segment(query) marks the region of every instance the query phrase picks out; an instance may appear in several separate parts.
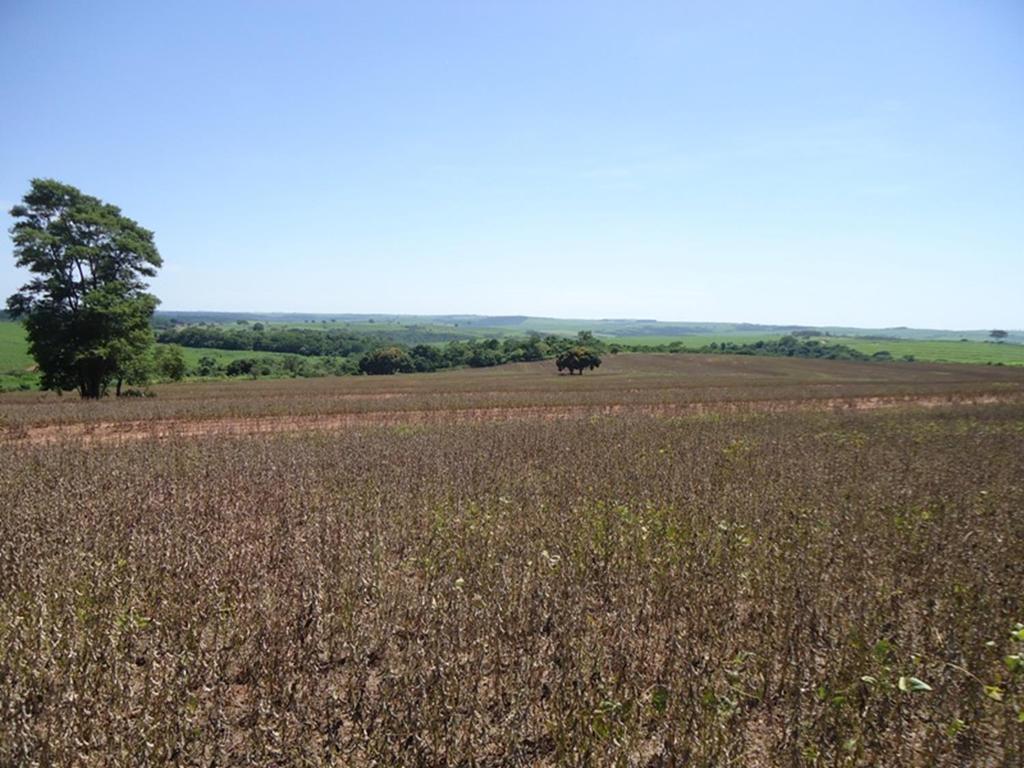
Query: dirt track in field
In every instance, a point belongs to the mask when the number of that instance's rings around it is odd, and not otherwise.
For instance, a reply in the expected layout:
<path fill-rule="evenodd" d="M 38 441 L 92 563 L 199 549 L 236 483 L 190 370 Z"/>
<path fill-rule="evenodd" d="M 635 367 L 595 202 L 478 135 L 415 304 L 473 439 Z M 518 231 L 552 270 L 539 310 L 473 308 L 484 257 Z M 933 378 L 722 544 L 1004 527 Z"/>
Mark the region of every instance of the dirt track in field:
<path fill-rule="evenodd" d="M 87 443 L 103 443 L 130 440 L 212 436 L 244 436 L 279 433 L 328 432 L 363 426 L 389 426 L 531 420 L 566 420 L 619 415 L 688 416 L 710 413 L 771 413 L 801 411 L 861 411 L 903 407 L 924 408 L 1021 402 L 1021 395 L 942 396 L 882 396 L 811 399 L 783 399 L 679 403 L 481 407 L 460 409 L 396 410 L 294 416 L 232 417 L 93 422 L 11 428 L 0 434 L 0 442 L 19 443 L 48 443 L 69 440 Z"/>

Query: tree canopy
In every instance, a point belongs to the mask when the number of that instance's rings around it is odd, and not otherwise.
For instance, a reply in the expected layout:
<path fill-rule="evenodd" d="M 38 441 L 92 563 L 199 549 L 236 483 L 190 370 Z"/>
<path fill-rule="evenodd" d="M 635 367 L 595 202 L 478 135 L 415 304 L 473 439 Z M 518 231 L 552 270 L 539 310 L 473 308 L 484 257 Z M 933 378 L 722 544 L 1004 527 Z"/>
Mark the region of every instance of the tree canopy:
<path fill-rule="evenodd" d="M 407 353 L 399 347 L 392 346 L 377 349 L 360 359 L 359 368 L 362 372 L 373 375 L 387 375 L 402 372 L 411 372 L 415 370 L 412 361 Z"/>
<path fill-rule="evenodd" d="M 121 210 L 73 187 L 52 179 L 33 179 L 28 194 L 9 213 L 16 220 L 11 230 L 16 266 L 28 269 L 34 277 L 6 301 L 11 317 L 24 319 L 31 352 L 39 367 L 43 389 L 78 390 L 83 398 L 102 397 L 110 383 L 128 376 L 153 343 L 150 321 L 158 300 L 146 291 L 145 277 L 153 277 L 161 263 L 152 232 L 121 214 Z"/>
<path fill-rule="evenodd" d="M 601 358 L 593 351 L 585 347 L 575 346 L 558 355 L 556 359 L 556 366 L 559 372 L 567 369 L 571 375 L 578 371 L 581 375 L 585 369 L 593 370 L 601 364 Z"/>

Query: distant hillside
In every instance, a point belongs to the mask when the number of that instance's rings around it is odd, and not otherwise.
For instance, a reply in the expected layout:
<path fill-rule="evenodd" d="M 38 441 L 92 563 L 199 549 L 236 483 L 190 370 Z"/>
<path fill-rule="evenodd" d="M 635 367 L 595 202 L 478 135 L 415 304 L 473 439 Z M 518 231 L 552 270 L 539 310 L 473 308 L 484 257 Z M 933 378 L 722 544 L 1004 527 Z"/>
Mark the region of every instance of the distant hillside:
<path fill-rule="evenodd" d="M 518 315 L 502 315 L 498 316 L 459 314 L 434 315 L 371 314 L 349 313 L 328 314 L 308 313 L 250 313 L 159 310 L 157 314 L 158 322 L 175 320 L 186 324 L 254 322 L 298 324 L 329 323 L 352 325 L 420 326 L 461 328 L 470 331 L 469 336 L 478 336 L 481 331 L 494 331 L 493 335 L 523 334 L 533 331 L 545 334 L 574 334 L 582 330 L 609 337 L 644 337 L 729 336 L 778 336 L 801 331 L 821 335 L 875 339 L 895 339 L 953 341 L 961 340 L 984 341 L 989 339 L 990 329 L 925 329 L 904 327 L 888 328 L 868 328 L 790 324 L 760 324 L 741 322 L 658 321 L 649 319 L 619 319 L 553 318 Z M 1024 344 L 1024 329 L 1008 330 L 1006 342 Z"/>
<path fill-rule="evenodd" d="M 590 319 L 582 318 L 552 318 L 521 315 L 482 315 L 460 314 L 426 315 L 338 313 L 182 311 L 158 310 L 155 319 L 158 326 L 175 321 L 183 324 L 256 322 L 290 324 L 339 324 L 351 327 L 366 326 L 365 331 L 379 331 L 388 328 L 419 326 L 438 334 L 456 328 L 466 337 L 523 335 L 532 331 L 544 334 L 573 335 L 582 330 L 610 338 L 622 337 L 658 339 L 677 339 L 690 336 L 716 336 L 769 337 L 797 333 L 871 340 L 903 339 L 921 341 L 990 341 L 990 329 L 934 329 L 903 327 L 875 328 L 789 324 L 760 324 L 741 322 L 658 321 L 650 319 L 615 318 Z M 1024 329 L 1007 329 L 1006 343 L 1024 344 Z M 0 321 L 10 320 L 6 312 L 0 309 Z"/>

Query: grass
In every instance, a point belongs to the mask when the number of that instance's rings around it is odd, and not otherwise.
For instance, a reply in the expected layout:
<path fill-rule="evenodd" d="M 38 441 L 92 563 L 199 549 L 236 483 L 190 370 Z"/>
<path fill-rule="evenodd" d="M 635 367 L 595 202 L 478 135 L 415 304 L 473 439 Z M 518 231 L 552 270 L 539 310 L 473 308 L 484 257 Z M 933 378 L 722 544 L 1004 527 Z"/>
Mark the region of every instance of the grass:
<path fill-rule="evenodd" d="M 34 361 L 29 354 L 27 340 L 21 323 L 0 320 L 0 391 L 14 391 L 28 387 L 34 390 L 38 384 L 39 375 L 31 370 L 34 366 Z M 233 360 L 243 358 L 258 359 L 283 357 L 282 353 L 236 350 L 181 348 L 189 369 L 196 367 L 201 357 L 212 357 L 221 367 Z"/>
<path fill-rule="evenodd" d="M 618 343 L 630 345 L 649 346 L 656 346 L 679 342 L 689 349 L 696 349 L 714 343 L 721 343 L 726 342 L 738 344 L 749 344 L 761 340 L 771 340 L 780 338 L 783 334 L 779 333 L 769 334 L 757 334 L 725 333 L 723 334 L 704 334 L 669 336 L 648 336 L 644 335 L 636 336 L 608 337 L 601 338 L 605 343 L 610 344 Z"/>
<path fill-rule="evenodd" d="M 28 353 L 28 345 L 23 326 L 19 323 L 7 321 L 0 321 L 0 392 L 8 390 L 12 391 L 28 387 L 33 388 L 38 384 L 38 374 L 31 370 L 34 366 L 34 361 Z"/>
<path fill-rule="evenodd" d="M 0 372 L 24 372 L 26 368 L 33 366 L 34 362 L 28 351 L 28 344 L 24 329 L 20 323 L 8 321 L 0 321 Z"/>
<path fill-rule="evenodd" d="M 894 339 L 878 340 L 852 337 L 821 337 L 821 341 L 843 344 L 870 355 L 880 351 L 888 351 L 896 359 L 909 355 L 919 361 L 982 364 L 1024 365 L 1024 344 L 965 341 Z M 692 350 L 714 343 L 750 344 L 759 340 L 778 339 L 782 334 L 725 333 L 676 336 L 611 336 L 602 338 L 605 343 L 644 346 L 657 346 L 678 342 Z M 239 356 L 259 357 L 260 353 L 212 350 L 186 350 L 186 356 L 192 366 L 204 352 L 218 358 L 218 362 L 224 362 Z M 381 332 L 404 330 L 399 326 L 337 323 L 325 326 L 366 332 L 371 330 Z M 467 334 L 479 336 L 508 335 L 509 331 L 500 329 L 498 334 L 492 334 L 493 329 L 470 329 L 466 329 Z M 324 327 L 317 324 L 288 324 L 294 327 Z M 438 326 L 430 329 L 452 331 L 451 327 Z"/>
<path fill-rule="evenodd" d="M 869 340 L 853 337 L 828 337 L 821 340 L 844 344 L 865 353 L 870 354 L 880 351 L 888 351 L 896 358 L 911 355 L 923 361 L 985 364 L 1024 365 L 1024 344 L 972 341 L 918 340 Z"/>
<path fill-rule="evenodd" d="M 303 322 L 289 321 L 285 322 L 267 321 L 261 323 L 265 329 L 285 329 L 321 331 L 341 331 L 356 334 L 376 335 L 392 333 L 399 336 L 410 331 L 456 334 L 467 339 L 515 336 L 520 337 L 526 334 L 527 330 L 496 327 L 480 327 L 467 324 L 422 322 L 413 322 L 402 320 L 394 321 L 385 319 L 371 321 L 366 320 L 360 321 L 343 320 Z M 233 322 L 222 323 L 224 328 L 251 329 L 257 321 L 240 324 Z"/>
<path fill-rule="evenodd" d="M 1008 368 L 654 355 L 617 356 L 592 375 L 559 378 L 548 364 L 403 377 L 168 385 L 152 400 L 92 403 L 22 394 L 0 397 L 0 417 L 12 424 L 66 424 L 55 443 L 14 436 L 0 457 L 0 707 L 0 764 L 521 765 L 975 766 L 1020 764 L 1023 753 L 1023 595 L 1024 371 Z M 239 437 L 228 431 L 92 443 L 71 426 L 120 420 L 132 431 L 174 415 L 188 424 L 213 415 L 325 415 L 387 408 L 394 421 L 326 431 L 296 430 Z M 885 394 L 950 398 L 945 406 L 867 411 L 835 408 L 830 398 Z M 807 406 L 808 410 L 725 409 L 753 401 Z M 955 403 L 969 394 L 1016 394 L 1013 402 Z M 685 403 L 707 408 L 671 414 L 643 407 Z M 469 418 L 485 407 L 505 409 L 500 421 Z M 548 410 L 583 405 L 570 419 L 550 420 Z"/>
<path fill-rule="evenodd" d="M 1024 344 L 980 341 L 888 339 L 868 339 L 857 337 L 830 336 L 817 338 L 823 342 L 843 344 L 870 355 L 880 351 L 887 351 L 898 359 L 910 354 L 918 361 L 982 364 L 1024 365 Z M 739 344 L 747 344 L 762 340 L 778 339 L 783 334 L 731 334 L 609 337 L 604 340 L 608 343 L 620 343 L 632 345 L 653 346 L 679 342 L 692 350 L 713 343 L 729 342 Z"/>
<path fill-rule="evenodd" d="M 213 349 L 180 347 L 187 365 L 191 369 L 197 365 L 200 358 L 209 357 L 215 360 L 218 365 L 222 366 L 236 359 L 273 359 L 288 356 L 282 353 L 260 351 Z"/>

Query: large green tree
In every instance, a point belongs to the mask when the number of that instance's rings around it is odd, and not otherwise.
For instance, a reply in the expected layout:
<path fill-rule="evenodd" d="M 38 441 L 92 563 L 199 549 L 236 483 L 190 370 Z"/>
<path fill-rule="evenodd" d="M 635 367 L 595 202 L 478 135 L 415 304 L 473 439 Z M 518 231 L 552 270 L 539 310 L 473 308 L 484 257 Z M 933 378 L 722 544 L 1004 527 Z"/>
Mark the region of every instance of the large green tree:
<path fill-rule="evenodd" d="M 593 370 L 601 365 L 601 358 L 594 352 L 586 347 L 574 346 L 556 357 L 556 366 L 559 372 L 568 369 L 570 376 L 578 371 L 582 375 L 585 369 Z"/>
<path fill-rule="evenodd" d="M 364 373 L 372 375 L 388 375 L 400 372 L 411 372 L 415 370 L 412 360 L 402 348 L 392 346 L 374 350 L 361 357 L 358 368 Z"/>
<path fill-rule="evenodd" d="M 153 343 L 150 321 L 158 300 L 146 291 L 145 277 L 153 277 L 161 263 L 152 232 L 121 214 L 120 209 L 53 179 L 33 179 L 28 194 L 9 213 L 15 220 L 11 233 L 17 266 L 27 268 L 34 277 L 6 301 L 9 313 L 25 322 L 31 351 L 40 369 L 43 389 L 78 390 L 85 399 L 102 397 L 110 383 L 128 377 Z"/>

